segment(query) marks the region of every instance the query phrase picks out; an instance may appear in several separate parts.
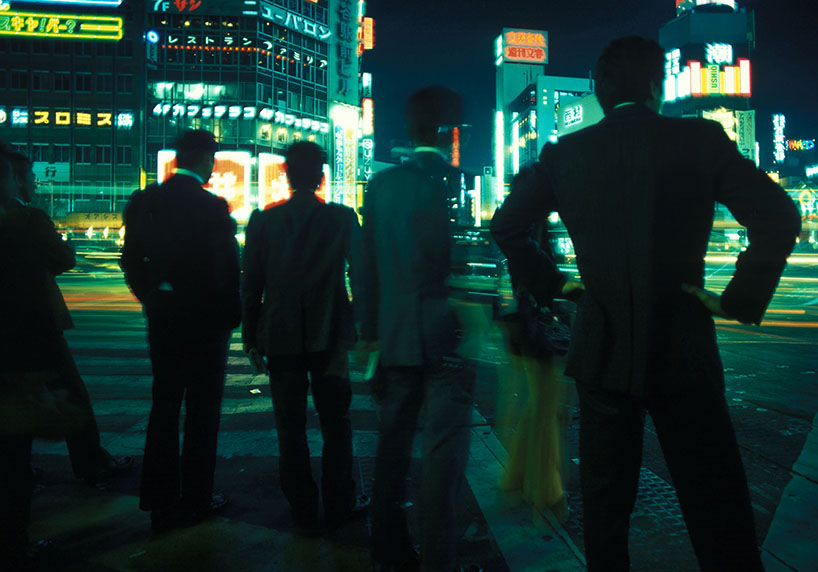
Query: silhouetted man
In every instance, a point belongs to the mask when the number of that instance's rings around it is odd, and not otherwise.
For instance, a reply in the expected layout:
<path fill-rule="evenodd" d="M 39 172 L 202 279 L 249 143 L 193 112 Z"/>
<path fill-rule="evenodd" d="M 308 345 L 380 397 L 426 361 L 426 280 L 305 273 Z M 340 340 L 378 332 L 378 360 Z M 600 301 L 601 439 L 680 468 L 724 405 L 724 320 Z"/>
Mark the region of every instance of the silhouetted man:
<path fill-rule="evenodd" d="M 134 462 L 130 456 L 113 457 L 102 446 L 89 394 L 71 353 L 63 332 L 74 327 L 70 314 L 54 276 L 69 270 L 75 266 L 75 256 L 72 247 L 62 238 L 45 212 L 30 205 L 36 192 L 36 181 L 32 163 L 23 153 L 11 152 L 6 155 L 12 166 L 14 174 L 15 199 L 10 205 L 9 210 L 31 236 L 21 254 L 34 260 L 51 262 L 44 270 L 43 286 L 47 289 L 47 300 L 41 307 L 52 311 L 52 316 L 47 324 L 38 324 L 36 320 L 29 320 L 30 328 L 36 328 L 44 348 L 50 353 L 58 378 L 53 382 L 54 388 L 63 388 L 68 391 L 71 400 L 85 412 L 86 422 L 80 431 L 69 436 L 66 441 L 73 472 L 76 477 L 90 483 L 94 483 L 112 476 L 117 472 L 131 468 Z"/>
<path fill-rule="evenodd" d="M 294 192 L 289 200 L 253 213 L 247 227 L 243 266 L 244 278 L 242 298 L 244 348 L 258 372 L 268 369 L 280 451 L 279 471 L 281 487 L 290 504 L 294 520 L 299 527 L 313 531 L 318 528 L 319 491 L 312 477 L 306 434 L 306 410 L 308 387 L 312 388 L 313 400 L 320 422 L 323 440 L 321 494 L 326 524 L 333 529 L 369 504 L 367 496 L 356 497 L 353 477 L 352 433 L 349 411 L 352 396 L 346 354 L 355 344 L 355 319 L 345 283 L 347 271 L 356 306 L 361 303 L 358 277 L 361 249 L 360 228 L 356 214 L 351 208 L 337 204 L 324 204 L 314 195 L 323 178 L 324 151 L 312 142 L 299 142 L 291 146 L 286 155 L 287 176 Z"/>
<path fill-rule="evenodd" d="M 434 85 L 411 94 L 407 104 L 408 133 L 416 145 L 411 161 L 376 174 L 369 183 L 365 197 L 364 221 L 366 314 L 361 335 L 372 349 L 377 341 L 384 376 L 373 494 L 373 556 L 381 570 L 410 570 L 419 567 L 403 509 L 412 446 L 422 405 L 426 412 L 422 434 L 423 457 L 419 503 L 423 570 L 452 572 L 456 565 L 455 519 L 458 490 L 462 483 L 467 460 L 474 385 L 474 367 L 457 352 L 462 338 L 461 323 L 450 301 L 446 282 L 452 267 L 450 203 L 460 197 L 461 172 L 449 164 L 453 130 L 462 120 L 462 99 L 449 88 Z"/>
<path fill-rule="evenodd" d="M 140 508 L 151 511 L 152 527 L 159 531 L 178 525 L 197 523 L 227 504 L 226 496 L 213 493 L 220 411 L 230 333 L 240 322 L 238 249 L 235 239 L 236 223 L 230 216 L 226 201 L 202 188 L 211 176 L 217 144 L 212 134 L 203 130 L 188 130 L 176 142 L 176 173 L 159 186 L 134 193 L 125 212 L 126 235 L 122 261 L 130 286 L 143 304 L 148 323 L 148 335 L 153 375 L 153 403 L 147 430 L 140 494 Z M 185 399 L 184 443 L 180 461 L 178 442 L 180 406 Z"/>
<path fill-rule="evenodd" d="M 645 412 L 653 419 L 701 569 L 716 572 L 762 570 L 746 478 L 724 396 L 724 381 L 712 315 L 758 325 L 772 296 L 800 228 L 800 216 L 785 192 L 739 153 L 719 124 L 698 119 L 672 119 L 659 116 L 663 100 L 664 52 L 656 42 L 633 36 L 611 42 L 596 65 L 596 94 L 606 115 L 603 122 L 562 138 L 558 144 L 545 146 L 536 164 L 513 179 L 511 192 L 491 223 L 492 234 L 509 259 L 512 276 L 543 304 L 573 288 L 528 238 L 529 227 L 551 211 L 558 211 L 573 241 L 585 290 L 579 306 L 565 374 L 576 378 L 580 402 L 580 465 L 588 571 L 618 572 L 629 569 L 628 540 L 629 518 L 637 496 Z M 704 260 L 716 201 L 724 205 L 748 231 L 749 247 L 738 256 L 735 274 L 720 297 L 703 289 Z"/>

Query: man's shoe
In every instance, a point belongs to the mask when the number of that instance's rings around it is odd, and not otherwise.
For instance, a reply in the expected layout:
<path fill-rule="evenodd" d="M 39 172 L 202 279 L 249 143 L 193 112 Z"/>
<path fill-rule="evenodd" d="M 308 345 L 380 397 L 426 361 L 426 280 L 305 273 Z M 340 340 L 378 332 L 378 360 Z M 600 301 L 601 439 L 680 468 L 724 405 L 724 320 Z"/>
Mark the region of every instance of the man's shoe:
<path fill-rule="evenodd" d="M 339 518 L 327 517 L 327 524 L 330 529 L 336 529 L 351 521 L 363 516 L 371 503 L 371 498 L 363 494 L 356 497 L 355 501 L 353 506 L 347 514 Z"/>
<path fill-rule="evenodd" d="M 220 512 L 229 504 L 229 498 L 223 493 L 214 493 L 211 498 L 210 502 L 204 506 L 195 507 L 188 510 L 184 518 L 184 526 L 192 526 L 198 524 Z"/>
<path fill-rule="evenodd" d="M 94 474 L 83 477 L 84 482 L 93 485 L 108 480 L 114 477 L 118 474 L 132 470 L 136 466 L 133 457 L 129 456 L 121 456 L 117 457 L 111 457 L 105 465 Z"/>

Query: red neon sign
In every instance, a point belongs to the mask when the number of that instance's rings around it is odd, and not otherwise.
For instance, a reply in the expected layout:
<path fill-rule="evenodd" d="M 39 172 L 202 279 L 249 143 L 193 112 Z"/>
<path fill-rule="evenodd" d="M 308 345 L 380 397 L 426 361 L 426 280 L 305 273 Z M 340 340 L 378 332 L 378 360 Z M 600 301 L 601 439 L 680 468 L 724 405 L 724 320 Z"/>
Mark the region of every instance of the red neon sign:
<path fill-rule="evenodd" d="M 514 46 L 506 46 L 504 52 L 505 59 L 513 61 L 521 61 L 546 63 L 546 51 L 542 48 L 538 48 Z"/>

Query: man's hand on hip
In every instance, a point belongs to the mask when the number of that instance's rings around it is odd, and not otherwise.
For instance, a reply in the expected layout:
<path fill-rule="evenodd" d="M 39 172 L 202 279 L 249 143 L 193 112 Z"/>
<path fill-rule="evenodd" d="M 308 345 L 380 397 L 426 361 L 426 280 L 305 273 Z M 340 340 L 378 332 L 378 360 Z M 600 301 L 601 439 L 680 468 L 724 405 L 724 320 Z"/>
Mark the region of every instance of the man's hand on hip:
<path fill-rule="evenodd" d="M 713 292 L 688 284 L 682 284 L 682 290 L 694 296 L 715 316 L 716 316 L 728 319 L 732 319 L 724 310 L 721 303 L 721 296 Z"/>

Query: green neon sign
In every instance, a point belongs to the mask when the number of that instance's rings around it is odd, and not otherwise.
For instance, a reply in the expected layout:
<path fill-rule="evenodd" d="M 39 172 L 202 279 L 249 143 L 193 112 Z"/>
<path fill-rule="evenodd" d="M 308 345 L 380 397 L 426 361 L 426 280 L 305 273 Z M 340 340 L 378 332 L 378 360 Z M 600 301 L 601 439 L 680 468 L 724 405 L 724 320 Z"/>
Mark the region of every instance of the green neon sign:
<path fill-rule="evenodd" d="M 0 36 L 36 37 L 66 39 L 89 39 L 111 41 L 119 41 L 123 36 L 123 21 L 121 17 L 82 15 L 49 14 L 6 11 L 0 13 Z"/>

